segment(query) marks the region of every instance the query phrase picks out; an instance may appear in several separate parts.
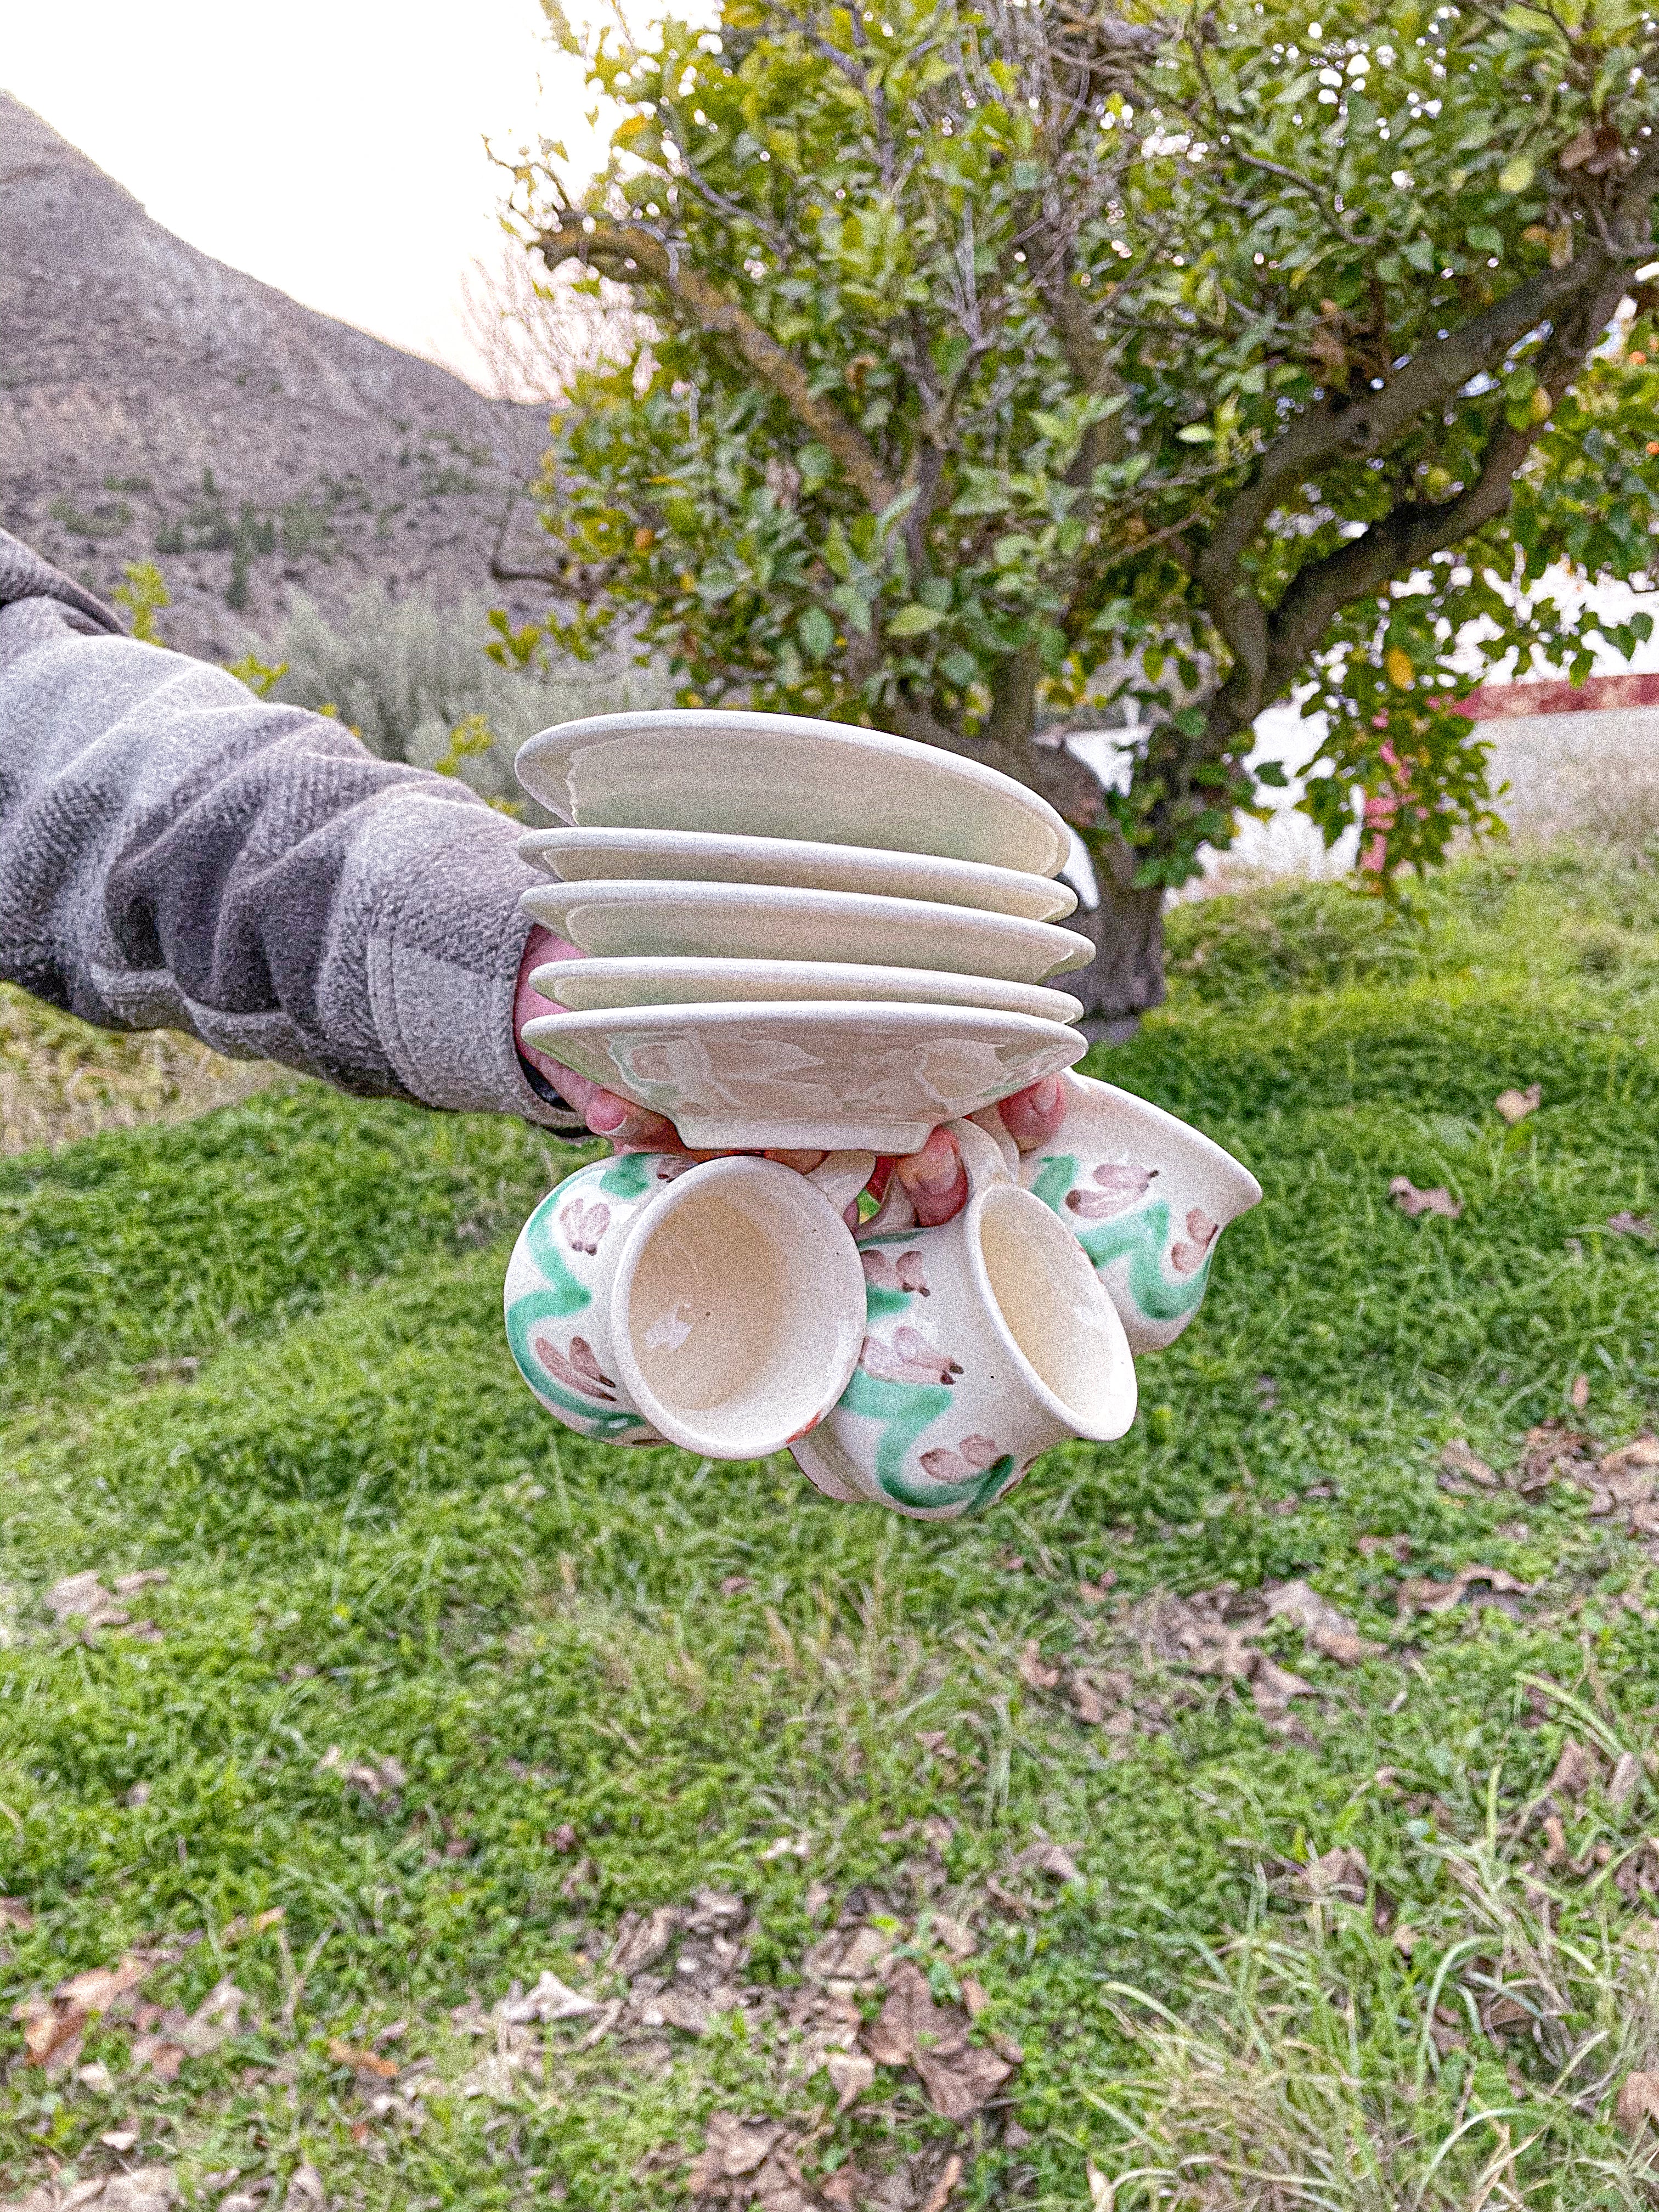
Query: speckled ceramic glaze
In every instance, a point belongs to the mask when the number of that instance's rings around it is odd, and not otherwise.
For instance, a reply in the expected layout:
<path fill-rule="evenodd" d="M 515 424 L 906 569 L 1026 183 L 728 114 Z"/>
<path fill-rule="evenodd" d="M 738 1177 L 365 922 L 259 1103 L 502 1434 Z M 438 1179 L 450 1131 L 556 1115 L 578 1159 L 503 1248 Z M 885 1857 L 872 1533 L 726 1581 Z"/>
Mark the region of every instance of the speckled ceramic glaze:
<path fill-rule="evenodd" d="M 1130 1347 L 1136 1355 L 1164 1348 L 1185 1329 L 1202 1302 L 1218 1237 L 1227 1224 L 1259 1201 L 1262 1190 L 1253 1175 L 1212 1140 L 1157 1106 L 1109 1085 L 1069 1072 L 1060 1078 L 1067 1096 L 1064 1121 L 1051 1142 L 1020 1160 L 1020 1182 L 1069 1226 L 1094 1266 L 1122 1322 Z"/>
<path fill-rule="evenodd" d="M 730 1158 L 695 1164 L 683 1155 L 631 1153 L 580 1170 L 547 1196 L 525 1225 L 508 1265 L 503 1301 L 512 1355 L 536 1397 L 562 1422 L 592 1437 L 630 1443 L 670 1441 L 715 1458 L 747 1460 L 776 1450 L 821 1419 L 841 1395 L 856 1359 L 863 1331 L 864 1281 L 858 1253 L 840 1210 L 860 1189 L 874 1163 L 871 1154 L 836 1154 L 810 1178 L 763 1158 Z"/>
<path fill-rule="evenodd" d="M 1106 1440 L 1124 1433 L 1136 1409 L 1135 1376 L 1121 1323 L 1086 1259 L 1047 1206 L 1016 1185 L 999 1145 L 977 1126 L 953 1123 L 969 1172 L 971 1194 L 962 1213 L 939 1228 L 884 1228 L 879 1218 L 860 1242 L 866 1316 L 858 1364 L 831 1414 L 791 1449 L 814 1486 L 836 1498 L 874 1502 L 915 1518 L 950 1518 L 985 1507 L 1014 1486 L 1041 1452 L 1073 1435 Z"/>

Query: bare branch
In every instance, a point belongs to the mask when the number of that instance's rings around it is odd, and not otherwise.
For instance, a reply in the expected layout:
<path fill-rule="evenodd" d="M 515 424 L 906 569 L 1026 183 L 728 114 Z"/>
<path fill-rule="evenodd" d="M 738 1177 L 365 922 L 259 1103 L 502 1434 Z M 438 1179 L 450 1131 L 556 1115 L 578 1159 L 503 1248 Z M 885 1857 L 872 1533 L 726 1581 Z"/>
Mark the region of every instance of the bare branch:
<path fill-rule="evenodd" d="M 635 270 L 668 294 L 703 330 L 729 340 L 765 386 L 785 403 L 804 429 L 829 450 L 873 513 L 879 514 L 891 506 L 900 493 L 863 434 L 830 401 L 813 390 L 800 364 L 744 310 L 654 234 L 638 225 L 600 222 L 592 232 L 573 221 L 540 236 L 536 242 L 550 270 L 574 258 L 623 280 Z"/>

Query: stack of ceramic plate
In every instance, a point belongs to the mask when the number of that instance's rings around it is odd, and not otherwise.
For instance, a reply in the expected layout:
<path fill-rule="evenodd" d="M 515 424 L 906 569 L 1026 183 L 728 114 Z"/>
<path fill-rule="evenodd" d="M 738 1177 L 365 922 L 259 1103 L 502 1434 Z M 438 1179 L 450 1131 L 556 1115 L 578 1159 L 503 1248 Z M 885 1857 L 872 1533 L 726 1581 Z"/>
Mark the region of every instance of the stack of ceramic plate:
<path fill-rule="evenodd" d="M 562 1010 L 526 1025 L 526 1037 L 553 1060 L 671 1119 L 692 1148 L 824 1147 L 902 1153 L 917 1148 L 937 1123 L 971 1113 L 1082 1057 L 1079 1002 L 1046 981 L 1092 957 L 1088 939 L 1055 925 L 1077 902 L 1057 875 L 1070 847 L 1066 825 L 1046 801 L 995 770 L 921 744 L 844 725 L 758 714 L 684 710 L 611 715 L 565 725 L 528 739 L 516 758 L 520 783 L 565 826 L 527 834 L 520 851 L 555 880 L 525 895 L 526 910 L 588 957 L 538 969 L 535 986 Z"/>

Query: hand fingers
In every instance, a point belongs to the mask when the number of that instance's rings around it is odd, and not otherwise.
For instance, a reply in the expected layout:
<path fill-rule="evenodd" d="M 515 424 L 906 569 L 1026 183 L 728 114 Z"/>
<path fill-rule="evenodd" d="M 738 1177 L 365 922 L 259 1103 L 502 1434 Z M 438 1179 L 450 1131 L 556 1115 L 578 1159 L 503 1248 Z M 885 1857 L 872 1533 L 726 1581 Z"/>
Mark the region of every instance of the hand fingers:
<path fill-rule="evenodd" d="M 579 1105 L 590 1132 L 610 1141 L 616 1150 L 680 1152 L 686 1150 L 672 1122 L 606 1090 L 591 1087 L 588 1096 Z"/>
<path fill-rule="evenodd" d="M 1030 1151 L 1052 1140 L 1058 1131 L 1065 1113 L 1065 1089 L 1058 1076 L 1049 1076 L 1000 1102 L 998 1110 L 1006 1130 L 1022 1152 Z"/>
<path fill-rule="evenodd" d="M 934 1226 L 951 1218 L 966 1202 L 969 1185 L 956 1139 L 943 1127 L 934 1129 L 922 1150 L 896 1161 L 894 1170 L 911 1199 L 920 1226 Z"/>

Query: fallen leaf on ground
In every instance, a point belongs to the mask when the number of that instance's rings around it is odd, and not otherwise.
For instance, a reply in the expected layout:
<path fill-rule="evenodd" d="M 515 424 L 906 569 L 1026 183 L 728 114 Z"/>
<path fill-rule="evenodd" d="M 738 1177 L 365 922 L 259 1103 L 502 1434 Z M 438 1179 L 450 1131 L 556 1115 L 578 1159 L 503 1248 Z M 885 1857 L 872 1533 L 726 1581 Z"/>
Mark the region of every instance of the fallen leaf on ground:
<path fill-rule="evenodd" d="M 757 1855 L 761 1863 L 774 1862 L 784 1856 L 791 1856 L 804 1859 L 810 1856 L 811 1846 L 811 1837 L 806 1834 L 779 1836 Z"/>
<path fill-rule="evenodd" d="M 946 1912 L 936 1911 L 932 1915 L 931 1924 L 933 1935 L 953 1960 L 959 1962 L 975 1955 L 978 1948 L 977 1939 L 972 1928 L 962 1920 Z"/>
<path fill-rule="evenodd" d="M 1476 1565 L 1460 1568 L 1449 1581 L 1441 1582 L 1426 1576 L 1403 1579 L 1396 1592 L 1396 1607 L 1401 1619 L 1408 1620 L 1415 1611 L 1445 1612 L 1462 1601 L 1474 1585 L 1484 1583 L 1495 1594 L 1528 1595 L 1533 1588 L 1504 1571 Z"/>
<path fill-rule="evenodd" d="M 239 1916 L 226 1924 L 221 1931 L 219 1940 L 222 1946 L 233 1944 L 283 1923 L 285 1919 L 285 1907 L 277 1906 L 249 1917 Z"/>
<path fill-rule="evenodd" d="M 291 2175 L 284 2198 L 285 2212 L 319 2212 L 326 2203 L 325 2191 L 320 2175 L 315 2168 L 307 2163 L 302 2163 Z"/>
<path fill-rule="evenodd" d="M 1106 1720 L 1109 1709 L 1105 1700 L 1087 1677 L 1079 1673 L 1073 1673 L 1067 1681 L 1067 1693 L 1078 1719 L 1085 1725 L 1099 1726 Z"/>
<path fill-rule="evenodd" d="M 1060 1680 L 1060 1668 L 1043 1662 L 1038 1644 L 1031 1639 L 1023 1647 L 1018 1664 L 1018 1670 L 1022 1680 L 1031 1688 L 1044 1691 L 1054 1688 Z"/>
<path fill-rule="evenodd" d="M 1009 1871 L 1016 1873 L 1039 1872 L 1064 1883 L 1081 1880 L 1080 1870 L 1070 1850 L 1040 1836 L 1038 1840 L 1025 1848 L 1011 1862 Z"/>
<path fill-rule="evenodd" d="M 1649 1215 L 1638 1216 L 1627 1209 L 1622 1209 L 1607 1218 L 1607 1229 L 1616 1234 L 1633 1236 L 1659 1244 L 1659 1227 Z M 1647 2078 L 1632 2075 L 1632 2079 Z"/>
<path fill-rule="evenodd" d="M 1408 1177 L 1401 1175 L 1393 1177 L 1389 1184 L 1389 1195 L 1408 1217 L 1415 1218 L 1425 1212 L 1432 1212 L 1455 1221 L 1460 1218 L 1463 1209 L 1462 1202 L 1453 1198 L 1443 1186 L 1423 1190 L 1413 1184 Z"/>
<path fill-rule="evenodd" d="M 1305 1864 L 1299 1872 L 1302 1887 L 1310 1898 L 1320 1899 L 1334 1897 L 1358 1905 L 1364 1902 L 1369 1878 L 1368 1863 L 1363 1851 L 1354 1847 L 1336 1847 Z"/>
<path fill-rule="evenodd" d="M 1014 2069 L 1009 2062 L 993 2051 L 968 2041 L 968 2014 L 960 2007 L 936 2003 L 925 1975 L 913 1960 L 901 1960 L 895 1969 L 880 2015 L 864 2032 L 865 2050 L 879 2063 L 895 2067 L 908 2065 L 918 2075 L 932 2107 L 943 2118 L 964 2120 L 983 2107 Z"/>
<path fill-rule="evenodd" d="M 136 2121 L 103 2133 L 99 2137 L 100 2143 L 120 2154 L 125 2154 L 136 2148 L 141 2138 L 141 2131 Z"/>
<path fill-rule="evenodd" d="M 1079 1580 L 1079 1592 L 1082 1603 L 1091 1607 L 1097 1607 L 1105 1603 L 1117 1579 L 1115 1571 L 1108 1571 L 1097 1581 L 1083 1578 Z"/>
<path fill-rule="evenodd" d="M 623 1916 L 614 1946 L 606 1961 L 609 1970 L 627 1979 L 653 1966 L 664 1956 L 682 1924 L 682 1908 L 662 1905 L 647 1916 L 630 1912 Z"/>
<path fill-rule="evenodd" d="M 165 2166 L 152 2166 L 108 2177 L 95 2201 L 99 2212 L 161 2212 L 176 2203 L 180 2191 L 173 2172 Z"/>
<path fill-rule="evenodd" d="M 395 1797 L 406 1783 L 406 1772 L 400 1761 L 390 1755 L 355 1761 L 348 1760 L 338 1744 L 330 1744 L 315 1770 L 318 1774 L 334 1771 L 349 1785 L 373 1801 Z"/>
<path fill-rule="evenodd" d="M 1620 1754 L 1608 1783 L 1607 1795 L 1610 1804 L 1621 1808 L 1632 1797 L 1641 1778 L 1642 1771 L 1640 1761 L 1633 1753 L 1626 1751 Z"/>
<path fill-rule="evenodd" d="M 1659 2125 L 1659 2074 L 1632 2071 L 1621 2086 L 1615 2106 L 1614 2120 L 1621 2130 L 1632 2138 L 1640 2135 L 1645 2124 Z"/>
<path fill-rule="evenodd" d="M 388 2081 L 394 2079 L 399 2070 L 396 2063 L 372 2051 L 356 2048 L 337 2039 L 331 2039 L 327 2046 L 328 2056 L 334 2063 L 347 2066 L 361 2078 L 365 2075 L 375 2080 Z"/>
<path fill-rule="evenodd" d="M 1294 1623 L 1316 1650 L 1345 1666 L 1353 1666 L 1364 1657 L 1378 1656 L 1385 1647 L 1361 1638 L 1354 1624 L 1299 1577 L 1279 1584 L 1265 1585 L 1262 1591 L 1269 1618 L 1284 1618 Z"/>
<path fill-rule="evenodd" d="M 1602 1769 L 1600 1755 L 1582 1742 L 1571 1738 L 1565 1741 L 1547 1788 L 1550 1796 L 1574 1799 L 1582 1796 L 1590 1785 L 1600 1778 Z"/>
<path fill-rule="evenodd" d="M 0 1929 L 10 1928 L 27 1934 L 33 1927 L 33 1918 L 31 1910 L 21 1899 L 8 1896 L 0 1896 Z"/>
<path fill-rule="evenodd" d="M 1494 1101 L 1495 1109 L 1506 1122 L 1514 1126 L 1537 1110 L 1541 1103 L 1541 1085 L 1535 1082 L 1523 1090 L 1510 1088 L 1501 1092 Z"/>
<path fill-rule="evenodd" d="M 875 2074 L 875 2060 L 860 2053 L 837 2051 L 830 2052 L 825 2063 L 826 2071 L 837 2096 L 837 2113 L 844 2113 L 872 2084 Z"/>
<path fill-rule="evenodd" d="M 1476 1454 L 1464 1440 L 1457 1439 L 1444 1444 L 1440 1454 L 1440 1467 L 1448 1474 L 1463 1478 L 1481 1488 L 1494 1489 L 1502 1487 L 1501 1479 L 1493 1468 Z"/>
<path fill-rule="evenodd" d="M 1588 1375 L 1581 1372 L 1575 1376 L 1570 1390 L 1570 1401 L 1576 1411 L 1583 1412 L 1589 1403 L 1589 1384 Z"/>
<path fill-rule="evenodd" d="M 1085 2161 L 1085 2172 L 1090 2195 L 1090 2212 L 1115 2212 L 1115 2187 L 1111 2179 L 1091 2161 Z"/>
<path fill-rule="evenodd" d="M 945 2212 L 962 2179 L 964 2166 L 960 2154 L 953 2152 L 950 2154 L 933 2187 L 920 2209 L 920 2212 Z"/>
<path fill-rule="evenodd" d="M 533 2022 L 550 2022 L 586 2016 L 599 2009 L 599 2001 L 569 1987 L 550 1971 L 544 1971 L 532 1990 L 521 1996 L 510 1995 L 494 2008 L 494 2015 L 511 2025 L 523 2025 Z"/>

